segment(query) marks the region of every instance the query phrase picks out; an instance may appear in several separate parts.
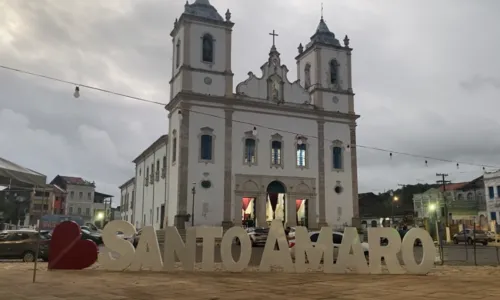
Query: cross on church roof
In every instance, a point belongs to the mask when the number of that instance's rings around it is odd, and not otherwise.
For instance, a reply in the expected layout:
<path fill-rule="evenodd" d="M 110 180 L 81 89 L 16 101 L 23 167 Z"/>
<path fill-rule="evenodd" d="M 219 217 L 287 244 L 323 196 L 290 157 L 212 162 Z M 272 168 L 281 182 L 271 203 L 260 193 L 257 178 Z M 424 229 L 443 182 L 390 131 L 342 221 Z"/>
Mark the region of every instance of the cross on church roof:
<path fill-rule="evenodd" d="M 275 46 L 275 37 L 279 35 L 276 33 L 275 32 L 274 28 L 272 33 L 269 33 L 269 35 L 273 36 L 273 46 Z"/>

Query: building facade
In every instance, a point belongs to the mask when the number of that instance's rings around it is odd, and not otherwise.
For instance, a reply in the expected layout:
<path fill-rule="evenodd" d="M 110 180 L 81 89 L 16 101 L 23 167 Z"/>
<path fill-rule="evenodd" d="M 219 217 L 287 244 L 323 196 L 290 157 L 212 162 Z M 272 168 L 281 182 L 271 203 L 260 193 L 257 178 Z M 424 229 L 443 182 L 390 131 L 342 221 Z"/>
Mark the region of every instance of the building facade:
<path fill-rule="evenodd" d="M 96 187 L 94 182 L 90 182 L 79 177 L 64 176 L 58 175 L 49 183 L 56 186 L 65 192 L 65 200 L 64 205 L 60 212 L 62 214 L 73 216 L 79 216 L 83 218 L 85 222 L 95 222 L 99 212 L 103 212 L 103 219 L 107 215 L 109 215 L 109 209 L 106 215 L 106 203 L 110 207 L 111 201 L 109 200 L 112 196 L 96 192 Z"/>
<path fill-rule="evenodd" d="M 447 184 L 445 189 L 441 186 L 437 188 L 432 188 L 421 194 L 416 194 L 413 196 L 414 210 L 417 218 L 431 218 L 435 216 L 441 219 L 446 219 L 447 214 L 450 223 L 470 222 L 469 223 L 477 222 L 485 226 L 488 224 L 488 217 L 486 211 L 485 195 L 483 189 L 483 177 L 479 177 L 469 182 Z"/>
<path fill-rule="evenodd" d="M 120 207 L 120 219 L 127 221 L 133 224 L 135 224 L 133 217 L 133 211 L 135 196 L 135 176 L 119 187 L 121 192 Z"/>
<path fill-rule="evenodd" d="M 493 172 L 486 172 L 484 175 L 484 192 L 486 196 L 486 207 L 488 216 L 490 221 L 494 221 L 499 225 L 500 215 L 500 171 Z"/>
<path fill-rule="evenodd" d="M 133 161 L 135 165 L 135 186 L 128 188 L 136 193 L 131 193 L 129 206 L 133 207 L 133 213 L 129 220 L 138 228 L 148 225 L 153 226 L 158 229 L 162 228 L 165 223 L 167 194 L 168 189 L 167 170 L 168 165 L 167 160 L 167 151 L 168 139 L 167 135 L 163 135 L 158 139 L 144 151 Z"/>
<path fill-rule="evenodd" d="M 160 225 L 163 213 L 166 224 L 183 228 L 187 225 L 221 225 L 228 227 L 246 222 L 260 226 L 267 226 L 272 219 L 280 219 L 290 226 L 299 224 L 311 227 L 350 225 L 358 219 L 357 164 L 356 149 L 350 147 L 356 143 L 356 119 L 351 67 L 351 49 L 346 35 L 342 45 L 328 27 L 322 17 L 308 44 L 299 46 L 296 58 L 298 80 L 288 80 L 288 68 L 282 62 L 274 37 L 267 58 L 263 52 L 262 74 L 258 77 L 251 72 L 246 80 L 238 84 L 234 94 L 231 54 L 233 25 L 229 9 L 223 18 L 207 0 L 196 0 L 193 4 L 186 3 L 184 12 L 175 23 L 171 34 L 173 51 L 172 78 L 170 82 L 171 100 L 167 106 L 169 122 L 168 137 L 162 137 L 136 159 L 134 217 L 135 225 Z"/>

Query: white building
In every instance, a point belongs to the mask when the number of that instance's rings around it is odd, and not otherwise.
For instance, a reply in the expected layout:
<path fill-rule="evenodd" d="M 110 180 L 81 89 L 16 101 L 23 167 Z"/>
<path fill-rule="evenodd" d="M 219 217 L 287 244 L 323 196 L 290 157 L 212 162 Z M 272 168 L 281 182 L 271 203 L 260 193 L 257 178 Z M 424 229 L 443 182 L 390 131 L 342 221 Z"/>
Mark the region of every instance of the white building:
<path fill-rule="evenodd" d="M 184 12 L 176 22 L 171 33 L 174 51 L 170 87 L 171 99 L 167 107 L 169 120 L 168 145 L 166 136 L 161 138 L 136 159 L 136 200 L 134 204 L 134 224 L 159 226 L 165 202 L 166 224 L 182 228 L 194 221 L 194 225 L 241 225 L 244 219 L 265 227 L 272 218 L 282 219 L 288 225 L 304 224 L 311 228 L 351 224 L 358 218 L 357 164 L 356 150 L 349 147 L 356 142 L 356 119 L 351 69 L 351 50 L 347 36 L 341 45 L 322 18 L 313 35 L 305 46 L 299 45 L 296 59 L 298 80 L 288 80 L 288 69 L 282 62 L 273 38 L 268 55 L 262 53 L 261 75 L 257 76 L 250 72 L 248 78 L 236 86 L 236 93 L 233 92 L 233 82 L 231 45 L 233 25 L 229 9 L 223 18 L 207 0 L 197 0 L 192 4 L 186 4 Z M 166 180 L 161 176 L 165 170 Z"/>
<path fill-rule="evenodd" d="M 133 209 L 135 197 L 135 176 L 119 187 L 121 191 L 120 208 L 120 219 L 134 223 L 133 217 Z"/>
<path fill-rule="evenodd" d="M 496 221 L 497 224 L 499 224 L 500 216 L 500 170 L 493 172 L 484 172 L 484 181 L 486 200 L 486 207 L 490 221 Z"/>
<path fill-rule="evenodd" d="M 133 216 L 129 219 L 135 226 L 139 228 L 143 226 L 152 225 L 159 229 L 163 227 L 165 214 L 165 204 L 167 200 L 168 183 L 167 178 L 167 148 L 168 142 L 167 135 L 163 135 L 144 151 L 133 161 L 136 165 L 135 170 L 135 186 L 127 188 L 133 190 L 130 204 L 133 208 Z"/>

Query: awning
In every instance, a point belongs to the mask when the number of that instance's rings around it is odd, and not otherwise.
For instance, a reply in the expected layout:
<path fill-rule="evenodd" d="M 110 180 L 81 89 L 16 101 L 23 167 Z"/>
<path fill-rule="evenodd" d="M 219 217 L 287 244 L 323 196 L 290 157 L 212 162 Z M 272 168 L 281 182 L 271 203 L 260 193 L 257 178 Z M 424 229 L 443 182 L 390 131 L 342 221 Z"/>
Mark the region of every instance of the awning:
<path fill-rule="evenodd" d="M 16 164 L 12 162 L 0 157 L 0 186 L 8 186 L 9 184 L 12 186 L 45 186 L 47 180 L 46 176 L 42 174 Z"/>

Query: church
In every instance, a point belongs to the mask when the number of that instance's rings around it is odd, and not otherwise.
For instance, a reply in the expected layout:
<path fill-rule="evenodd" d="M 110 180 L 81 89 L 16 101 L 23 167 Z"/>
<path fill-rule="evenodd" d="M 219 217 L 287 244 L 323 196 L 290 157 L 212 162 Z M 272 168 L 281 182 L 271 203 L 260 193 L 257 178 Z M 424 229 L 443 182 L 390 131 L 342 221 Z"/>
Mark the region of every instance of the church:
<path fill-rule="evenodd" d="M 228 9 L 223 16 L 206 0 L 197 0 L 185 4 L 184 12 L 175 21 L 171 32 L 173 52 L 169 102 L 165 107 L 168 113 L 168 133 L 157 140 L 134 160 L 136 167 L 135 176 L 122 185 L 122 218 L 139 227 L 152 225 L 159 229 L 165 226 L 176 226 L 181 229 L 191 226 L 253 226 L 266 227 L 274 219 L 281 219 L 287 227 L 301 225 L 313 229 L 325 226 L 339 227 L 358 224 L 358 193 L 356 148 L 350 146 L 356 144 L 356 121 L 359 116 L 354 112 L 354 94 L 352 86 L 351 51 L 347 35 L 342 42 L 329 29 L 323 17 L 307 43 L 300 43 L 296 51 L 297 79 L 290 82 L 287 66 L 281 61 L 273 30 L 269 53 L 262 53 L 262 65 L 260 74 L 248 73 L 248 78 L 234 85 L 232 68 L 232 36 L 234 24 Z"/>

